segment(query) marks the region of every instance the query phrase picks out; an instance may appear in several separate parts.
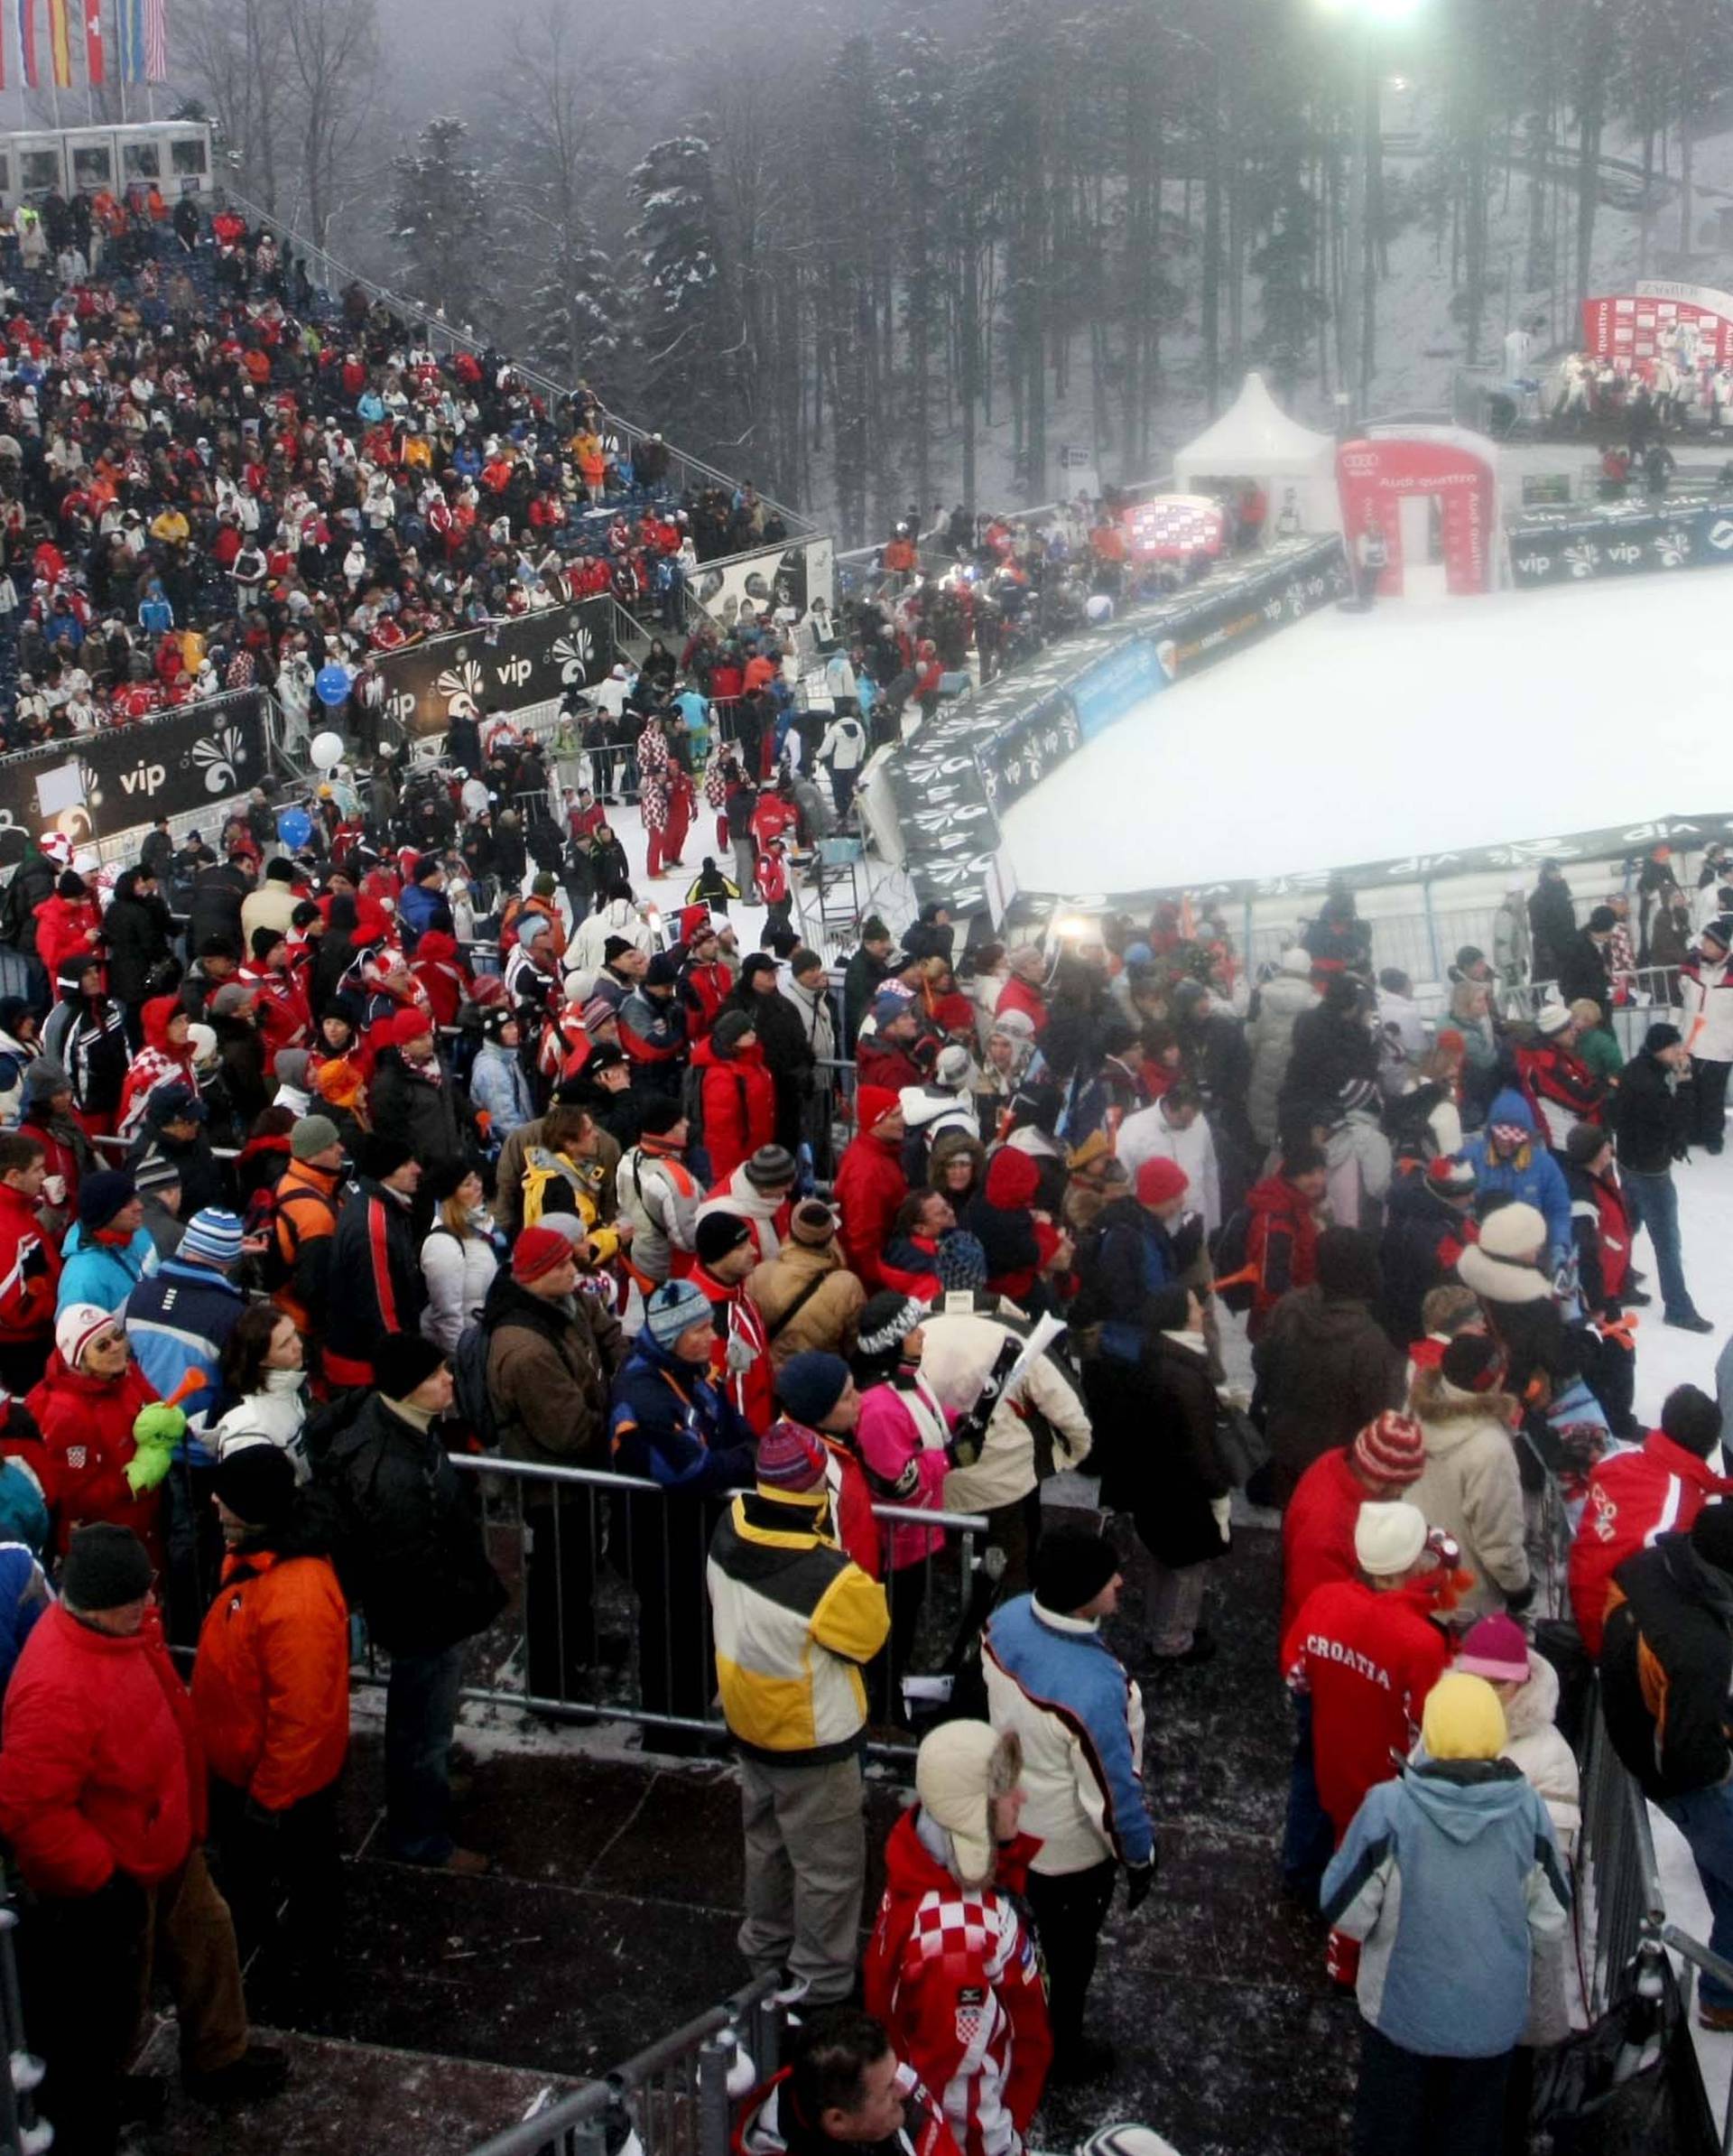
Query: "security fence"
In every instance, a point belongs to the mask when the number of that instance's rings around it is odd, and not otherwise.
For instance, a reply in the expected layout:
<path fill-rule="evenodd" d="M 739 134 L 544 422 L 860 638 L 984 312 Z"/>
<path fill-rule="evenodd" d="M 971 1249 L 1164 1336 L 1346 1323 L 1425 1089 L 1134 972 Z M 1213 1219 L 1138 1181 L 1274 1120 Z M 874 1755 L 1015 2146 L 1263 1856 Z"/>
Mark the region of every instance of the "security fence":
<path fill-rule="evenodd" d="M 516 1587 L 510 1610 L 482 1643 L 485 1672 L 464 1690 L 467 1698 L 522 1710 L 551 1721 L 626 1720 L 659 1731 L 667 1747 L 688 1752 L 722 1747 L 728 1733 L 714 1706 L 714 1653 L 705 1568 L 711 1532 L 732 1492 L 707 1499 L 616 1473 L 459 1454 L 454 1466 L 480 1480 L 490 1550 L 500 1570 Z M 920 1561 L 880 1566 L 892 1625 L 887 1645 L 865 1672 L 875 1751 L 894 1757 L 913 1752 L 912 1718 L 901 1687 L 909 1676 L 944 1679 L 982 1618 L 998 1567 L 987 1516 L 874 1502 L 881 1556 L 902 1555 L 919 1538 L 938 1544 Z M 363 1682 L 383 1682 L 370 1650 L 357 1673 Z"/>

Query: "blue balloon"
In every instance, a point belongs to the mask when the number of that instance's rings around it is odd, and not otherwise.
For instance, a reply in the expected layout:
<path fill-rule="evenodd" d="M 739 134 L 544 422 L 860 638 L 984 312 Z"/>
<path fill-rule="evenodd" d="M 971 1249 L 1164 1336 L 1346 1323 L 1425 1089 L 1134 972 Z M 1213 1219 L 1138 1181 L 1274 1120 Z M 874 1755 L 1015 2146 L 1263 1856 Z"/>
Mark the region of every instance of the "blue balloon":
<path fill-rule="evenodd" d="M 315 680 L 315 691 L 320 702 L 328 707 L 335 707 L 346 702 L 350 692 L 350 676 L 347 668 L 338 664 L 331 664 L 320 670 Z"/>
<path fill-rule="evenodd" d="M 292 849 L 301 849 L 311 840 L 313 828 L 311 819 L 306 810 L 298 806 L 286 809 L 278 816 L 278 834 L 283 843 Z"/>

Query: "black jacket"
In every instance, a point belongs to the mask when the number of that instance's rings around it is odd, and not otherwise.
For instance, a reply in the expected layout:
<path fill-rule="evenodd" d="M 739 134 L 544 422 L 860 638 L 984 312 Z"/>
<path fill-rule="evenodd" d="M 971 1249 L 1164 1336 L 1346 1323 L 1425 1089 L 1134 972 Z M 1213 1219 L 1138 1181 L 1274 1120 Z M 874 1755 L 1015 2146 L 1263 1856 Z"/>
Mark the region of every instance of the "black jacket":
<path fill-rule="evenodd" d="M 1422 1334 L 1421 1310 L 1426 1295 L 1434 1287 L 1455 1278 L 1455 1259 L 1468 1241 L 1466 1218 L 1428 1183 L 1423 1170 L 1397 1176 L 1390 1188 L 1380 1249 L 1380 1268 L 1384 1289 L 1378 1308 L 1388 1338 L 1403 1352 Z"/>
<path fill-rule="evenodd" d="M 863 945 L 851 955 L 845 969 L 843 990 L 844 1004 L 845 1055 L 851 1054 L 867 1012 L 881 983 L 887 977 L 885 966 Z"/>
<path fill-rule="evenodd" d="M 411 1206 L 371 1179 L 363 1178 L 339 1214 L 332 1245 L 326 1343 L 334 1353 L 350 1361 L 370 1363 L 375 1342 L 385 1333 L 418 1331 L 426 1297 L 419 1260 L 419 1243 Z"/>
<path fill-rule="evenodd" d="M 393 1049 L 381 1054 L 371 1084 L 370 1098 L 374 1129 L 379 1135 L 393 1138 L 410 1147 L 425 1168 L 439 1161 L 460 1158 L 465 1155 L 465 1134 L 458 1092 L 449 1074 L 437 1085 L 417 1073 Z"/>
<path fill-rule="evenodd" d="M 1611 1018 L 1612 993 L 1604 947 L 1595 943 L 1586 929 L 1572 937 L 1561 954 L 1558 976 L 1559 999 L 1567 1004 L 1586 998 L 1598 1003 L 1604 1018 Z"/>
<path fill-rule="evenodd" d="M 428 1653 L 448 1648 L 484 1630 L 507 1602 L 507 1592 L 488 1561 L 474 1490 L 465 1488 L 434 1431 L 417 1429 L 375 1394 L 332 1438 L 321 1468 L 337 1494 L 348 1530 L 341 1538 L 346 1584 L 363 1612 L 373 1642 L 394 1653 Z"/>
<path fill-rule="evenodd" d="M 146 988 L 153 970 L 170 958 L 173 924 L 168 906 L 160 896 L 142 897 L 129 887 L 116 892 L 103 918 L 103 932 L 108 952 L 108 982 L 110 994 L 124 1004 L 142 1003 L 148 993 L 160 991 Z"/>
<path fill-rule="evenodd" d="M 1729 1738 L 1729 1685 L 1733 1680 L 1733 1581 L 1696 1556 L 1686 1533 L 1671 1532 L 1624 1561 L 1614 1573 L 1600 1663 L 1603 1706 L 1609 1736 L 1623 1763 L 1650 1798 L 1679 1796 L 1720 1784 L 1733 1767 Z"/>
<path fill-rule="evenodd" d="M 1358 1079 L 1376 1083 L 1378 1074 L 1377 1046 L 1364 1022 L 1358 1016 L 1336 1012 L 1321 1003 L 1301 1013 L 1293 1023 L 1292 1053 L 1277 1099 L 1284 1128 L 1292 1111 L 1318 1111 L 1315 1120 L 1333 1123 L 1344 1085 Z"/>
<path fill-rule="evenodd" d="M 194 880 L 188 925 L 188 950 L 195 955 L 209 937 L 221 935 L 232 943 L 239 955 L 246 955 L 246 943 L 242 925 L 242 901 L 253 887 L 244 871 L 222 862 L 202 869 Z"/>
<path fill-rule="evenodd" d="M 1574 906 L 1567 882 L 1561 880 L 1542 882 L 1529 897 L 1527 904 L 1533 947 L 1534 979 L 1541 981 L 1556 977 L 1563 963 L 1566 952 L 1578 933 Z"/>
<path fill-rule="evenodd" d="M 1293 1290 L 1277 1304 L 1252 1356 L 1273 1460 L 1275 1502 L 1285 1505 L 1304 1470 L 1322 1453 L 1349 1442 L 1384 1410 L 1401 1406 L 1404 1389 L 1405 1362 L 1361 1300 L 1327 1298 L 1316 1285 Z"/>
<path fill-rule="evenodd" d="M 1667 1170 L 1674 1159 L 1682 1157 L 1689 1133 L 1688 1099 L 1671 1082 L 1672 1073 L 1647 1051 L 1640 1053 L 1625 1066 L 1613 1103 L 1617 1160 L 1621 1171 L 1656 1175 Z"/>
<path fill-rule="evenodd" d="M 1212 1501 L 1228 1495 L 1233 1482 L 1217 1444 L 1218 1402 L 1201 1334 L 1192 1348 L 1161 1334 L 1146 1348 L 1142 1366 L 1143 1425 L 1135 1442 L 1120 1446 L 1110 1482 L 1104 1476 L 1102 1503 L 1132 1512 L 1140 1538 L 1156 1561 L 1177 1569 L 1225 1555 L 1228 1547 L 1209 1508 Z"/>

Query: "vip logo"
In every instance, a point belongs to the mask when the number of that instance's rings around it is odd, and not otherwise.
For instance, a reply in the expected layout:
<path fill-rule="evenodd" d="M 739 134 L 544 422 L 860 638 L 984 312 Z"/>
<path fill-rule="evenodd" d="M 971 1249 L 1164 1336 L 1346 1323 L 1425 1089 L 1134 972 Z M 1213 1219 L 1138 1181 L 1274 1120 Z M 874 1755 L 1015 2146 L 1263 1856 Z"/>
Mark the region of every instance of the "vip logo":
<path fill-rule="evenodd" d="M 533 662 L 526 657 L 521 655 L 495 666 L 496 676 L 504 687 L 520 687 L 530 679 L 533 672 Z"/>
<path fill-rule="evenodd" d="M 1552 565 L 1552 557 L 1531 553 L 1516 557 L 1515 567 L 1524 574 L 1537 577 L 1549 573 Z"/>
<path fill-rule="evenodd" d="M 1718 518 L 1708 529 L 1706 535 L 1708 544 L 1718 551 L 1726 552 L 1733 549 L 1733 522 L 1726 518 Z"/>
<path fill-rule="evenodd" d="M 1599 550 L 1590 543 L 1581 542 L 1567 547 L 1564 552 L 1563 559 L 1572 576 L 1578 578 L 1588 578 L 1595 574 L 1600 560 Z"/>
<path fill-rule="evenodd" d="M 1625 565 L 1634 564 L 1643 559 L 1643 549 L 1627 541 L 1609 546 L 1607 551 L 1608 562 Z M 1657 539 L 1655 543 L 1658 550 L 1661 546 L 1662 541 Z"/>
<path fill-rule="evenodd" d="M 399 690 L 387 698 L 385 708 L 388 715 L 398 723 L 405 725 L 413 719 L 418 707 L 416 696 L 412 692 Z"/>
<path fill-rule="evenodd" d="M 238 772 L 249 761 L 246 739 L 240 730 L 232 726 L 221 730 L 212 740 L 196 743 L 192 752 L 193 764 L 203 771 L 205 790 L 214 796 L 235 790 L 239 783 Z"/>
<path fill-rule="evenodd" d="M 589 669 L 595 655 L 595 640 L 589 629 L 574 617 L 574 626 L 567 635 L 556 639 L 552 646 L 552 656 L 560 664 L 562 686 L 582 685 L 591 678 Z"/>
<path fill-rule="evenodd" d="M 477 716 L 478 704 L 486 695 L 487 679 L 482 666 L 475 661 L 461 658 L 458 663 L 440 674 L 435 681 L 435 692 L 446 700 L 448 716 Z"/>
<path fill-rule="evenodd" d="M 119 775 L 123 795 L 141 795 L 147 799 L 151 798 L 166 780 L 167 774 L 165 766 L 141 764 Z M 207 749 L 207 744 L 199 743 L 194 753 L 198 761 L 198 751 Z M 93 805 L 95 797 L 87 796 L 87 802 Z M 211 791 L 223 791 L 222 786 L 212 787 Z"/>

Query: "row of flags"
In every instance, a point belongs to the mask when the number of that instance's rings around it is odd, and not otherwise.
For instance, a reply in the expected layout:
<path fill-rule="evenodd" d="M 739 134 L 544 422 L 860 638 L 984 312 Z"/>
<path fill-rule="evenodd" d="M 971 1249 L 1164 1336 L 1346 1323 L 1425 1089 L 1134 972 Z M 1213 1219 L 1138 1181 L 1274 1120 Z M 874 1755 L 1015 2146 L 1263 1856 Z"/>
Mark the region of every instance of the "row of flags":
<path fill-rule="evenodd" d="M 0 87 L 72 88 L 75 83 L 73 52 L 75 31 L 81 26 L 84 55 L 83 81 L 97 88 L 107 82 L 110 58 L 104 21 L 104 0 L 0 0 L 5 35 L 0 37 Z M 161 83 L 168 79 L 166 0 L 114 0 L 115 76 L 123 84 Z"/>

